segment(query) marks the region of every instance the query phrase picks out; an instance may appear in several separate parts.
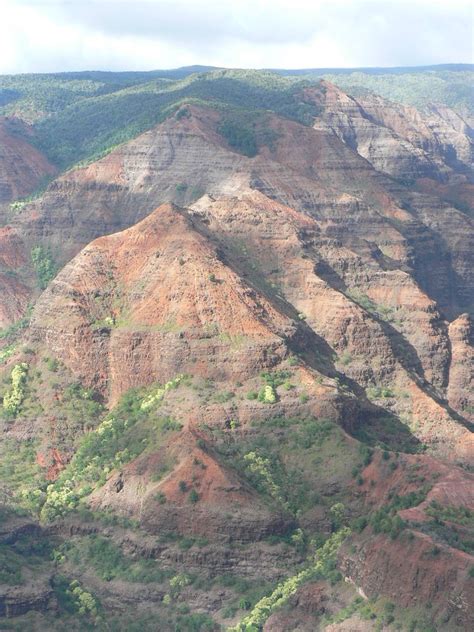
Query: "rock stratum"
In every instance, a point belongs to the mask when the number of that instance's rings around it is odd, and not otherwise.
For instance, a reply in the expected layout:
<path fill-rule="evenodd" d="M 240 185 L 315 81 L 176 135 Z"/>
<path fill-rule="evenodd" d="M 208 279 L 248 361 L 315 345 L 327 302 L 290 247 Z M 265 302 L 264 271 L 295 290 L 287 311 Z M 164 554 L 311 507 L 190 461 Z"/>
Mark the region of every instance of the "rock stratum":
<path fill-rule="evenodd" d="M 296 97 L 316 112 L 310 126 L 267 110 L 248 112 L 183 101 L 161 123 L 95 161 L 58 175 L 40 196 L 5 210 L 0 236 L 0 307 L 3 416 L 0 449 L 1 554 L 6 571 L 0 571 L 0 618 L 33 630 L 53 629 L 156 630 L 471 630 L 474 615 L 473 384 L 472 320 L 473 314 L 472 131 L 460 115 L 439 104 L 423 112 L 373 96 L 353 97 L 325 81 L 302 89 Z M 23 197 L 55 169 L 11 136 L 0 142 L 0 162 L 5 202 Z"/>

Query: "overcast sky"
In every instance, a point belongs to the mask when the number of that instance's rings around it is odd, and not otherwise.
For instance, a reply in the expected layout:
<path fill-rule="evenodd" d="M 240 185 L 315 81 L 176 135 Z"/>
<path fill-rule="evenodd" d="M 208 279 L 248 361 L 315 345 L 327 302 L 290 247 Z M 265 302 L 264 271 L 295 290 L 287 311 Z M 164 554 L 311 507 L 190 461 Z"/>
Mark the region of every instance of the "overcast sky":
<path fill-rule="evenodd" d="M 418 65 L 457 62 L 472 62 L 473 13 L 471 0 L 116 0 L 0 0 L 0 73 L 41 72 L 94 69 L 113 70 L 163 69 L 195 64 L 256 68 L 269 67 L 292 68 Z"/>

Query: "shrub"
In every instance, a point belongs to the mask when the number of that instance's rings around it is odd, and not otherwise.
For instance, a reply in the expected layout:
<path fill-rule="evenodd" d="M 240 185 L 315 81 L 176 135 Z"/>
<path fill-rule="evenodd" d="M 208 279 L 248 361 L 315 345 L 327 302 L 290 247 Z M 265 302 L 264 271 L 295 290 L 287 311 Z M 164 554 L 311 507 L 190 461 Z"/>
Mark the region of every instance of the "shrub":
<path fill-rule="evenodd" d="M 352 361 L 353 358 L 352 358 L 351 354 L 347 351 L 346 351 L 339 357 L 339 361 L 345 366 L 349 365 Z"/>
<path fill-rule="evenodd" d="M 170 587 L 175 590 L 179 592 L 180 589 L 183 588 L 191 583 L 190 579 L 187 575 L 183 573 L 180 573 L 170 579 Z"/>
<path fill-rule="evenodd" d="M 190 490 L 189 497 L 189 501 L 192 503 L 196 503 L 199 501 L 200 497 L 197 491 L 194 488 Z"/>
<path fill-rule="evenodd" d="M 342 525 L 344 521 L 346 509 L 343 503 L 338 502 L 334 504 L 330 507 L 329 512 L 331 516 L 334 530 L 339 529 Z"/>
<path fill-rule="evenodd" d="M 368 523 L 368 519 L 364 516 L 360 516 L 362 517 L 357 518 L 352 522 L 352 526 L 354 530 L 360 533 L 364 530 Z"/>
<path fill-rule="evenodd" d="M 45 289 L 49 283 L 54 277 L 57 271 L 50 250 L 42 247 L 44 246 L 37 246 L 32 248 L 31 255 L 32 262 L 37 276 L 38 284 L 41 289 Z"/>
<path fill-rule="evenodd" d="M 214 398 L 216 402 L 221 403 L 226 403 L 231 400 L 235 396 L 234 392 L 228 391 L 224 391 L 221 393 L 216 394 Z"/>
<path fill-rule="evenodd" d="M 243 597 L 239 600 L 239 609 L 244 610 L 249 610 L 251 606 L 251 602 L 247 599 Z"/>
<path fill-rule="evenodd" d="M 51 358 L 44 358 L 44 361 L 48 369 L 52 372 L 57 372 L 57 371 L 59 367 L 59 362 L 57 359 Z"/>
<path fill-rule="evenodd" d="M 3 407 L 8 416 L 16 416 L 18 413 L 25 396 L 25 386 L 28 370 L 28 364 L 24 363 L 20 363 L 13 367 L 10 378 L 11 383 L 11 387 L 5 394 L 3 398 Z"/>
<path fill-rule="evenodd" d="M 261 456 L 254 451 L 244 454 L 244 461 L 248 472 L 252 475 L 255 480 L 255 483 L 265 492 L 288 509 L 288 505 L 282 496 L 281 490 L 274 480 L 271 471 L 271 465 L 269 459 Z"/>
<path fill-rule="evenodd" d="M 271 404 L 275 403 L 277 400 L 277 395 L 275 389 L 272 385 L 268 384 L 261 388 L 258 394 L 258 400 L 261 402 Z"/>
<path fill-rule="evenodd" d="M 166 495 L 162 492 L 158 492 L 154 495 L 154 499 L 160 504 L 165 504 L 167 500 Z"/>

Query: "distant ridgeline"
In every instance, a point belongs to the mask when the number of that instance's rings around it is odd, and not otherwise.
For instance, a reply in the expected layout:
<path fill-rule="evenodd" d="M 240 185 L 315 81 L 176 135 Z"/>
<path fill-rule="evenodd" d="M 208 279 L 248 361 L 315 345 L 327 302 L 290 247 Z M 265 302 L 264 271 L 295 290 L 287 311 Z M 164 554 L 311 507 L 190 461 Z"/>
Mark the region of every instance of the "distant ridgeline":
<path fill-rule="evenodd" d="M 371 91 L 393 100 L 421 107 L 431 102 L 447 105 L 461 112 L 473 112 L 471 89 L 474 73 L 474 66 L 466 64 L 405 68 L 317 69 L 283 70 L 228 70 L 202 66 L 144 72 L 112 72 L 92 71 L 71 73 L 10 75 L 0 76 L 0 114 L 19 117 L 32 124 L 34 132 L 34 143 L 58 168 L 65 169 L 79 162 L 96 159 L 117 145 L 127 141 L 162 121 L 184 101 L 210 105 L 222 109 L 271 110 L 282 116 L 308 124 L 318 112 L 315 105 L 304 102 L 300 90 L 324 77 L 355 96 Z"/>

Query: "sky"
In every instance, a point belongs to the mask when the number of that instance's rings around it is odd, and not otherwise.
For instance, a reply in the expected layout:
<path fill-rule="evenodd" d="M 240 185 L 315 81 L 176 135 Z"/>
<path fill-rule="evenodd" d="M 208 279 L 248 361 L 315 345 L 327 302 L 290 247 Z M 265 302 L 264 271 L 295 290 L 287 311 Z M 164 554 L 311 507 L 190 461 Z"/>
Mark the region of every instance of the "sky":
<path fill-rule="evenodd" d="M 473 10 L 470 0 L 0 0 L 0 73 L 50 72 L 88 70 L 145 70 L 171 68 L 194 64 L 246 68 L 296 68 L 427 65 L 441 63 L 473 63 Z"/>

